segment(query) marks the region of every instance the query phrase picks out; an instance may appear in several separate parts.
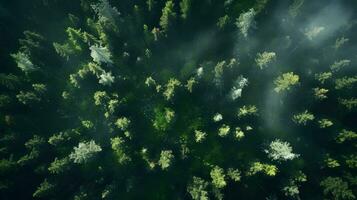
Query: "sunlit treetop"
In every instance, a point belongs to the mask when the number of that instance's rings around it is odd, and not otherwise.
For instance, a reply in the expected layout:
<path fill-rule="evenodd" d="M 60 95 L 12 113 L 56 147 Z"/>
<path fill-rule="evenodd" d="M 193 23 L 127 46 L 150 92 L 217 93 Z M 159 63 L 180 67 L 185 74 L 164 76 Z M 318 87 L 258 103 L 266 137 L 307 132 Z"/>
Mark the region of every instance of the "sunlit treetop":
<path fill-rule="evenodd" d="M 212 179 L 212 184 L 217 188 L 224 188 L 226 185 L 227 184 L 225 179 L 225 175 L 223 169 L 218 166 L 216 166 L 211 170 L 210 175 Z"/>
<path fill-rule="evenodd" d="M 73 151 L 69 156 L 70 159 L 73 160 L 74 163 L 79 163 L 79 164 L 88 162 L 88 160 L 94 156 L 97 153 L 103 150 L 102 149 L 99 145 L 98 145 L 92 140 L 88 142 L 80 142 L 77 147 L 74 147 Z"/>
<path fill-rule="evenodd" d="M 248 33 L 250 29 L 255 27 L 256 26 L 256 22 L 255 22 L 254 18 L 256 14 L 255 10 L 252 7 L 250 10 L 244 13 L 240 14 L 239 18 L 237 18 L 236 23 L 235 23 L 237 27 L 240 31 L 244 37 L 248 37 Z"/>
<path fill-rule="evenodd" d="M 100 46 L 94 45 L 90 47 L 91 53 L 92 54 L 90 54 L 93 59 L 93 61 L 100 64 L 101 63 L 107 64 L 111 64 L 113 63 L 111 59 L 111 54 L 108 48 Z"/>
<path fill-rule="evenodd" d="M 283 91 L 290 90 L 291 88 L 291 86 L 293 86 L 299 83 L 299 76 L 295 74 L 292 72 L 287 72 L 289 73 L 285 73 L 278 77 L 277 78 L 274 82 L 275 86 L 274 90 L 278 93 L 282 92 Z"/>
<path fill-rule="evenodd" d="M 111 72 L 104 72 L 104 73 L 100 75 L 99 83 L 106 86 L 111 86 L 112 84 L 113 83 L 114 83 L 115 78 L 116 77 L 112 76 Z"/>
<path fill-rule="evenodd" d="M 161 150 L 160 156 L 160 160 L 159 158 L 158 165 L 164 170 L 166 170 L 169 166 L 170 168 L 170 166 L 173 161 L 174 156 L 171 150 L 163 150 L 162 152 Z"/>
<path fill-rule="evenodd" d="M 266 153 L 267 153 L 269 158 L 275 161 L 283 161 L 292 160 L 295 158 L 299 157 L 299 155 L 292 152 L 292 148 L 288 142 L 284 142 L 278 139 L 276 139 L 270 143 L 268 148 L 263 151 Z"/>
<path fill-rule="evenodd" d="M 194 176 L 192 182 L 190 182 L 187 188 L 187 190 L 193 200 L 207 200 L 209 199 L 208 188 L 209 183 L 201 178 L 199 177 Z"/>
<path fill-rule="evenodd" d="M 160 25 L 164 31 L 165 32 L 167 32 L 172 23 L 173 19 L 175 19 L 177 14 L 175 13 L 174 9 L 174 5 L 173 1 L 169 0 L 170 1 L 166 1 L 165 7 L 162 10 L 162 14 L 160 20 Z"/>
<path fill-rule="evenodd" d="M 23 72 L 28 73 L 34 71 L 36 71 L 38 69 L 31 61 L 29 57 L 29 56 L 24 53 L 20 52 L 19 52 L 15 54 L 11 54 L 11 55 L 14 59 L 17 64 L 17 65 Z"/>
<path fill-rule="evenodd" d="M 259 68 L 262 69 L 268 67 L 270 63 L 272 63 L 276 58 L 276 53 L 274 52 L 268 52 L 264 51 L 263 53 L 258 53 L 256 58 L 255 61 Z"/>
<path fill-rule="evenodd" d="M 305 111 L 294 115 L 292 120 L 297 124 L 304 125 L 304 126 L 309 122 L 314 120 L 315 118 L 315 116 L 311 113 L 309 111 L 305 110 Z"/>
<path fill-rule="evenodd" d="M 98 4 L 92 5 L 93 10 L 95 11 L 99 19 L 99 22 L 108 23 L 115 23 L 115 19 L 120 16 L 120 14 L 118 10 L 114 7 L 113 7 L 109 4 L 108 0 L 100 0 Z"/>

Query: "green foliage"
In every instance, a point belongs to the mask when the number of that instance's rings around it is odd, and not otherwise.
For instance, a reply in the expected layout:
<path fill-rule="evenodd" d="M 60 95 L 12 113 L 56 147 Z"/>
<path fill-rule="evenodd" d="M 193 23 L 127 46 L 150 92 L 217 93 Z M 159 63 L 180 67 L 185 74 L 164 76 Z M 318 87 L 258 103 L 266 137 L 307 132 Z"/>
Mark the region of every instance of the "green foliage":
<path fill-rule="evenodd" d="M 106 102 L 105 101 L 109 99 L 109 97 L 105 91 L 96 91 L 94 94 L 95 105 L 102 105 Z"/>
<path fill-rule="evenodd" d="M 264 0 L 226 0 L 222 1 L 158 0 L 131 1 L 97 0 L 63 1 L 55 0 L 34 0 L 0 6 L 1 19 L 6 25 L 2 30 L 3 50 L 0 54 L 2 61 L 0 77 L 0 199 L 7 199 L 200 199 L 355 199 L 357 156 L 356 151 L 355 114 L 357 102 L 354 92 L 356 75 L 354 53 L 356 49 L 355 23 L 350 14 L 357 7 L 350 0 L 331 5 L 320 0 L 291 0 L 287 2 Z M 25 28 L 39 32 L 25 31 L 21 39 L 16 38 Z M 16 24 L 13 18 L 9 13 L 16 13 Z M 47 17 L 48 10 L 54 14 Z M 309 175 L 308 180 L 302 169 Z"/>
<path fill-rule="evenodd" d="M 288 72 L 290 73 L 285 73 L 278 77 L 274 82 L 275 86 L 274 90 L 278 93 L 282 92 L 283 91 L 290 90 L 291 88 L 291 86 L 293 86 L 299 83 L 299 76 L 294 74 L 293 72 Z"/>
<path fill-rule="evenodd" d="M 118 161 L 120 164 L 124 164 L 132 160 L 131 159 L 125 152 L 125 149 L 126 147 L 123 139 L 119 137 L 116 137 L 111 139 L 111 146 L 113 150 L 114 151 Z"/>
<path fill-rule="evenodd" d="M 69 169 L 70 159 L 67 157 L 60 159 L 57 158 L 57 156 L 53 162 L 52 162 L 48 168 L 48 171 L 52 174 L 58 174 L 62 173 L 67 170 Z"/>
<path fill-rule="evenodd" d="M 354 169 L 356 169 L 357 167 L 357 154 L 353 154 L 345 157 L 345 162 L 347 166 L 348 167 Z"/>
<path fill-rule="evenodd" d="M 347 141 L 352 141 L 357 139 L 357 133 L 356 133 L 353 131 L 348 130 L 344 129 L 343 129 L 338 135 L 335 140 L 336 140 L 337 143 L 343 143 Z"/>
<path fill-rule="evenodd" d="M 241 179 L 241 172 L 237 169 L 229 168 L 227 171 L 227 176 L 232 180 L 236 182 L 239 182 Z"/>
<path fill-rule="evenodd" d="M 216 25 L 221 29 L 222 29 L 228 24 L 230 19 L 228 15 L 226 15 L 224 16 L 219 18 L 217 23 Z"/>
<path fill-rule="evenodd" d="M 341 104 L 347 108 L 347 109 L 351 110 L 356 107 L 357 107 L 357 98 L 344 99 L 340 98 L 338 100 L 340 104 Z"/>
<path fill-rule="evenodd" d="M 176 18 L 176 14 L 174 10 L 174 5 L 173 1 L 169 0 L 170 1 L 166 1 L 165 6 L 162 10 L 162 14 L 160 18 L 160 25 L 165 33 L 166 32 L 167 32 L 171 25 L 172 21 Z"/>
<path fill-rule="evenodd" d="M 292 160 L 298 157 L 299 157 L 299 155 L 292 152 L 292 148 L 290 144 L 288 142 L 284 142 L 278 139 L 276 139 L 270 143 L 268 148 L 263 151 L 266 153 L 267 153 L 269 158 L 276 161 L 283 161 Z"/>
<path fill-rule="evenodd" d="M 207 189 L 208 185 L 208 182 L 199 177 L 194 176 L 192 182 L 188 184 L 187 190 L 193 200 L 208 200 L 209 198 Z"/>
<path fill-rule="evenodd" d="M 252 8 L 247 11 L 247 12 L 240 14 L 239 18 L 236 19 L 236 23 L 235 24 L 240 31 L 243 36 L 246 37 L 248 36 L 248 33 L 251 28 L 254 28 L 256 23 L 254 19 L 256 14 L 256 11 Z"/>
<path fill-rule="evenodd" d="M 212 183 L 214 187 L 219 188 L 224 188 L 227 184 L 225 180 L 225 175 L 223 169 L 217 166 L 216 166 L 212 169 L 211 170 L 210 175 L 212 179 Z"/>
<path fill-rule="evenodd" d="M 118 119 L 115 123 L 115 124 L 120 130 L 125 131 L 129 128 L 130 122 L 130 120 L 129 119 L 125 117 L 122 117 Z"/>
<path fill-rule="evenodd" d="M 119 11 L 114 7 L 113 7 L 109 4 L 108 0 L 99 0 L 99 2 L 98 4 L 92 5 L 93 10 L 94 10 L 98 17 L 99 19 L 97 20 L 101 23 L 108 24 L 106 23 L 114 25 L 115 23 L 116 17 L 117 19 L 120 15 Z"/>
<path fill-rule="evenodd" d="M 218 131 L 218 135 L 221 137 L 225 137 L 229 134 L 230 130 L 230 127 L 227 125 L 223 124 L 219 129 Z"/>
<path fill-rule="evenodd" d="M 155 108 L 154 113 L 153 125 L 156 130 L 161 131 L 166 131 L 169 127 L 172 122 L 175 115 L 175 113 L 172 109 L 165 107 L 167 108 L 163 108 L 157 107 L 159 108 Z"/>
<path fill-rule="evenodd" d="M 185 86 L 190 93 L 192 93 L 193 88 L 194 84 L 198 84 L 197 83 L 194 77 L 193 77 L 188 80 L 187 81 L 186 85 Z"/>
<path fill-rule="evenodd" d="M 315 74 L 315 79 L 317 80 L 322 84 L 324 84 L 326 80 L 330 79 L 332 77 L 332 73 L 330 72 L 325 72 L 321 73 Z"/>
<path fill-rule="evenodd" d="M 156 3 L 155 0 L 147 0 L 146 3 L 149 11 L 152 11 L 155 4 Z"/>
<path fill-rule="evenodd" d="M 325 159 L 324 163 L 325 161 L 325 163 L 328 168 L 335 168 L 340 166 L 339 162 L 337 162 L 339 161 L 332 158 L 329 156 Z"/>
<path fill-rule="evenodd" d="M 181 13 L 181 17 L 184 19 L 186 19 L 188 16 L 190 10 L 191 4 L 191 0 L 181 0 L 180 5 Z"/>
<path fill-rule="evenodd" d="M 75 147 L 74 146 L 73 151 L 69 156 L 69 158 L 75 163 L 81 164 L 84 163 L 88 162 L 90 158 L 91 158 L 96 154 L 101 151 L 103 149 L 92 140 L 88 142 L 80 142 L 77 147 Z"/>
<path fill-rule="evenodd" d="M 327 128 L 333 125 L 333 122 L 327 119 L 322 119 L 318 121 L 320 129 L 321 128 Z"/>
<path fill-rule="evenodd" d="M 248 116 L 257 115 L 258 110 L 256 106 L 252 105 L 244 105 L 243 107 L 239 108 L 238 113 L 238 118 L 242 118 Z"/>
<path fill-rule="evenodd" d="M 357 84 L 357 76 L 353 76 L 355 77 L 346 77 L 340 78 L 335 80 L 335 89 L 340 90 L 345 88 L 350 89 L 348 88 L 352 88 L 352 87 L 356 82 Z"/>
<path fill-rule="evenodd" d="M 28 92 L 20 91 L 20 93 L 16 95 L 17 98 L 20 103 L 21 101 L 21 103 L 26 105 L 35 103 L 40 101 L 42 99 L 39 97 L 33 92 Z"/>
<path fill-rule="evenodd" d="M 166 100 L 171 100 L 175 93 L 174 92 L 176 87 L 177 87 L 181 86 L 181 82 L 174 78 L 170 78 L 168 82 L 165 86 L 165 92 L 164 90 L 163 94 Z"/>
<path fill-rule="evenodd" d="M 234 134 L 235 137 L 238 141 L 242 139 L 245 135 L 245 134 L 241 128 L 240 127 L 236 127 L 235 132 L 235 136 Z"/>
<path fill-rule="evenodd" d="M 298 114 L 296 114 L 294 115 L 292 120 L 297 124 L 303 125 L 305 126 L 309 121 L 313 121 L 315 118 L 315 116 L 311 113 L 306 110 L 305 111 Z"/>
<path fill-rule="evenodd" d="M 337 177 L 328 177 L 321 181 L 320 185 L 323 187 L 323 191 L 326 196 L 337 200 L 341 200 L 354 199 L 356 198 L 352 191 L 352 190 L 349 189 L 348 183 L 342 180 L 341 178 Z"/>
<path fill-rule="evenodd" d="M 55 186 L 51 183 L 46 180 L 48 179 L 45 179 L 40 185 L 34 193 L 33 192 L 33 197 L 37 198 L 40 197 L 45 197 L 50 194 L 53 190 Z"/>
<path fill-rule="evenodd" d="M 204 139 L 205 141 L 205 139 L 207 135 L 206 133 L 199 130 L 195 130 L 195 140 L 197 143 L 201 143 Z"/>
<path fill-rule="evenodd" d="M 327 98 L 327 97 L 326 93 L 330 90 L 322 88 L 313 88 L 315 98 L 319 100 L 322 100 Z"/>
<path fill-rule="evenodd" d="M 27 73 L 32 72 L 38 70 L 38 69 L 31 61 L 28 55 L 22 52 L 19 52 L 15 54 L 11 54 L 12 58 L 14 59 L 17 64 L 17 68 L 18 66 L 23 72 Z"/>
<path fill-rule="evenodd" d="M 91 54 L 90 54 L 93 59 L 93 61 L 99 64 L 103 63 L 106 64 L 111 64 L 114 62 L 111 59 L 111 54 L 108 48 L 107 47 L 97 46 L 99 45 L 94 45 L 89 48 L 91 50 Z"/>
<path fill-rule="evenodd" d="M 167 170 L 165 169 L 169 168 L 173 161 L 174 157 L 174 156 L 171 150 L 162 150 L 160 154 L 160 160 L 159 158 L 158 165 L 162 168 L 160 169 Z"/>
<path fill-rule="evenodd" d="M 8 106 L 11 102 L 11 97 L 7 95 L 0 95 L 0 108 L 2 108 Z"/>
<path fill-rule="evenodd" d="M 20 79 L 16 76 L 12 74 L 8 74 L 0 73 L 0 85 L 1 85 L 9 89 L 15 89 L 15 87 L 19 85 L 20 81 Z"/>
<path fill-rule="evenodd" d="M 333 48 L 337 50 L 342 46 L 349 41 L 349 38 L 341 37 L 342 38 L 337 38 L 333 47 Z"/>
<path fill-rule="evenodd" d="M 256 174 L 262 172 L 268 176 L 275 176 L 277 174 L 278 170 L 278 168 L 274 165 L 265 164 L 260 162 L 253 162 L 249 169 L 247 173 L 248 176 L 251 176 Z"/>
<path fill-rule="evenodd" d="M 343 68 L 349 66 L 351 62 L 350 60 L 345 59 L 343 60 L 337 61 L 333 64 L 330 67 L 331 71 L 333 72 L 337 72 Z"/>
<path fill-rule="evenodd" d="M 274 52 L 268 52 L 264 51 L 263 53 L 258 53 L 256 57 L 255 61 L 258 67 L 261 69 L 268 67 L 270 63 L 272 63 L 276 58 L 276 53 Z"/>

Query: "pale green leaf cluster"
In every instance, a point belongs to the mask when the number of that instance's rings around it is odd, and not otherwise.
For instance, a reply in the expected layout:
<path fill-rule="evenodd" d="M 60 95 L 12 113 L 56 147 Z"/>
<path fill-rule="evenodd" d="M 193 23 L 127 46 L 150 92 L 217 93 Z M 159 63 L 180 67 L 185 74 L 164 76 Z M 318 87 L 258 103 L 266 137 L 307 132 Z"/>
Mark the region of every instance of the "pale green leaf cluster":
<path fill-rule="evenodd" d="M 327 119 L 322 119 L 318 121 L 320 129 L 321 128 L 327 128 L 333 125 L 333 122 L 331 120 Z"/>
<path fill-rule="evenodd" d="M 225 180 L 225 175 L 223 169 L 218 166 L 216 166 L 211 170 L 210 175 L 212 179 L 212 183 L 214 187 L 219 188 L 224 188 L 226 185 L 227 184 Z"/>
<path fill-rule="evenodd" d="M 267 153 L 269 158 L 274 161 L 283 161 L 292 160 L 298 157 L 299 157 L 299 155 L 292 152 L 292 148 L 290 144 L 288 142 L 284 142 L 278 139 L 276 139 L 269 144 L 269 147 L 264 150 L 265 153 Z"/>
<path fill-rule="evenodd" d="M 96 154 L 101 151 L 102 151 L 101 147 L 94 142 L 94 140 L 92 140 L 88 142 L 80 142 L 77 147 L 74 147 L 73 151 L 69 156 L 70 159 L 73 160 L 74 163 L 78 163 L 80 164 L 85 163 Z"/>
<path fill-rule="evenodd" d="M 247 175 L 250 176 L 254 175 L 261 172 L 267 175 L 268 176 L 275 176 L 277 174 L 278 170 L 278 169 L 275 165 L 271 165 L 259 162 L 253 162 L 248 171 L 247 170 Z"/>
<path fill-rule="evenodd" d="M 160 156 L 160 160 L 159 158 L 158 164 L 161 168 L 161 169 L 165 170 L 170 166 L 173 161 L 174 157 L 173 152 L 170 150 L 163 150 L 162 152 L 161 150 Z"/>
<path fill-rule="evenodd" d="M 235 24 L 245 38 L 246 36 L 247 38 L 249 30 L 253 27 L 255 27 L 255 23 L 254 18 L 256 14 L 255 10 L 252 7 L 250 10 L 244 13 L 240 14 L 240 15 L 237 19 L 235 23 Z"/>
<path fill-rule="evenodd" d="M 181 82 L 178 80 L 174 78 L 170 78 L 168 82 L 165 87 L 166 87 L 164 92 L 163 93 L 164 96 L 166 100 L 171 100 L 174 95 L 174 92 L 175 88 L 181 86 Z"/>
<path fill-rule="evenodd" d="M 160 18 L 160 25 L 165 33 L 166 32 L 167 32 L 170 26 L 171 26 L 172 20 L 176 18 L 176 13 L 174 11 L 174 4 L 172 0 L 168 0 L 170 1 L 166 1 L 165 7 L 162 10 L 162 14 Z"/>
<path fill-rule="evenodd" d="M 309 121 L 313 121 L 315 118 L 315 116 L 311 113 L 306 110 L 304 112 L 294 115 L 292 120 L 297 124 L 304 125 L 306 125 Z"/>
<path fill-rule="evenodd" d="M 263 53 L 258 53 L 256 57 L 255 61 L 258 67 L 261 69 L 268 67 L 270 63 L 272 63 L 276 58 L 276 53 L 274 52 L 268 52 L 264 51 Z"/>
<path fill-rule="evenodd" d="M 253 115 L 257 115 L 258 110 L 256 106 L 252 105 L 244 105 L 244 106 L 238 109 L 238 118 L 240 118 Z"/>
<path fill-rule="evenodd" d="M 12 58 L 14 58 L 14 59 L 17 64 L 17 65 L 23 72 L 28 73 L 34 71 L 38 69 L 31 61 L 28 55 L 22 52 L 19 52 L 15 54 L 11 54 Z"/>
<path fill-rule="evenodd" d="M 112 56 L 108 48 L 96 45 L 93 45 L 89 48 L 91 52 L 91 54 L 90 54 L 93 59 L 93 61 L 99 64 L 103 63 L 106 64 L 111 64 L 114 62 L 111 59 Z"/>
<path fill-rule="evenodd" d="M 343 143 L 347 141 L 353 141 L 357 139 L 357 133 L 354 132 L 354 131 L 343 129 L 338 135 L 335 140 L 336 140 L 337 143 Z"/>
<path fill-rule="evenodd" d="M 125 145 L 124 140 L 120 137 L 114 137 L 116 138 L 111 138 L 111 147 L 115 154 L 119 164 L 124 164 L 128 162 L 132 160 L 131 159 L 125 152 Z"/>
<path fill-rule="evenodd" d="M 205 141 L 205 139 L 207 135 L 205 132 L 199 130 L 195 130 L 195 140 L 197 143 L 201 143 L 204 139 Z"/>
<path fill-rule="evenodd" d="M 327 98 L 327 95 L 326 95 L 329 90 L 324 88 L 322 88 L 316 87 L 318 88 L 313 88 L 314 93 L 314 97 L 319 100 L 322 100 Z"/>
<path fill-rule="evenodd" d="M 193 179 L 193 181 L 188 185 L 187 190 L 193 200 L 207 200 L 209 199 L 208 190 L 207 192 L 208 182 L 199 177 L 194 176 Z"/>
<path fill-rule="evenodd" d="M 229 134 L 230 130 L 230 127 L 228 125 L 224 124 L 219 128 L 218 133 L 218 135 L 221 137 L 225 137 Z"/>
<path fill-rule="evenodd" d="M 285 73 L 278 77 L 274 82 L 275 86 L 274 90 L 278 93 L 286 90 L 290 90 L 291 86 L 293 86 L 299 83 L 299 76 L 295 74 L 292 72 L 287 72 L 289 73 Z"/>
<path fill-rule="evenodd" d="M 116 122 L 115 121 L 115 125 L 118 126 L 116 127 L 123 131 L 126 131 L 128 128 L 131 122 L 127 117 L 120 117 L 122 118 L 118 118 Z"/>

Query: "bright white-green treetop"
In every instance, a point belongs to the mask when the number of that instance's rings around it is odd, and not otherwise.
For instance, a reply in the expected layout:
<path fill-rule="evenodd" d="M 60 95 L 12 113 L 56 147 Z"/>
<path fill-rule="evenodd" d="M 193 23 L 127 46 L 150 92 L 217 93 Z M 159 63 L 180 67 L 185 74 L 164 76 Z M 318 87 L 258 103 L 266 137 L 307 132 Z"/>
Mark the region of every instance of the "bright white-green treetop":
<path fill-rule="evenodd" d="M 256 58 L 255 61 L 257 65 L 258 65 L 260 69 L 262 69 L 266 67 L 272 62 L 276 59 L 276 53 L 274 52 L 268 52 L 264 51 L 263 53 L 258 53 Z"/>
<path fill-rule="evenodd" d="M 274 83 L 276 87 L 273 89 L 278 93 L 286 90 L 290 90 L 291 86 L 295 85 L 299 83 L 299 76 L 294 74 L 293 72 L 288 72 L 290 73 L 285 73 L 278 77 L 274 82 Z"/>
<path fill-rule="evenodd" d="M 255 10 L 252 7 L 250 10 L 244 13 L 242 13 L 236 21 L 236 25 L 239 29 L 243 36 L 246 37 L 248 36 L 248 33 L 249 29 L 255 26 L 255 23 L 254 18 L 256 14 Z"/>
<path fill-rule="evenodd" d="M 272 141 L 267 149 L 264 150 L 265 153 L 267 153 L 269 158 L 275 161 L 283 161 L 292 160 L 295 158 L 299 157 L 299 155 L 292 152 L 292 148 L 290 144 L 288 142 L 284 142 L 278 139 L 277 139 L 273 141 Z"/>
<path fill-rule="evenodd" d="M 209 198 L 207 190 L 208 184 L 209 186 L 208 182 L 199 177 L 195 177 L 194 175 L 193 180 L 189 185 L 188 184 L 187 190 L 193 200 L 208 200 Z"/>
<path fill-rule="evenodd" d="M 101 151 L 102 151 L 101 147 L 98 145 L 92 140 L 88 142 L 80 142 L 77 147 L 74 147 L 74 151 L 69 155 L 70 159 L 72 159 L 74 163 L 79 163 L 79 164 L 87 162 L 90 158 L 91 158 L 97 153 Z"/>
<path fill-rule="evenodd" d="M 211 170 L 210 175 L 212 179 L 212 184 L 217 188 L 224 188 L 226 185 L 227 184 L 225 180 L 225 175 L 223 169 L 217 166 L 216 166 Z"/>
<path fill-rule="evenodd" d="M 161 150 L 160 158 L 158 162 L 158 163 L 161 167 L 164 170 L 168 168 L 171 164 L 174 157 L 173 152 L 172 154 L 172 150 L 163 150 L 162 152 Z"/>
<path fill-rule="evenodd" d="M 232 100 L 236 100 L 237 98 L 241 97 L 244 86 L 245 88 L 248 84 L 248 79 L 243 77 L 244 76 L 239 76 L 236 81 L 235 81 L 233 86 L 230 92 L 230 97 Z"/>
<path fill-rule="evenodd" d="M 100 76 L 99 83 L 106 86 L 111 86 L 112 82 L 113 84 L 114 82 L 115 77 L 113 76 L 112 76 L 111 72 L 103 72 Z"/>
<path fill-rule="evenodd" d="M 97 46 L 99 45 L 94 45 L 89 48 L 91 50 L 91 54 L 90 54 L 93 59 L 93 61 L 100 64 L 102 63 L 111 64 L 113 63 L 111 59 L 111 54 L 108 48 L 107 47 Z"/>
<path fill-rule="evenodd" d="M 24 53 L 20 52 L 19 52 L 15 54 L 11 54 L 11 55 L 14 59 L 17 64 L 17 65 L 22 71 L 26 73 L 37 70 L 37 69 L 34 65 L 29 58 L 29 56 Z"/>
<path fill-rule="evenodd" d="M 104 23 L 110 23 L 114 24 L 115 22 L 115 18 L 119 16 L 120 14 L 117 8 L 113 7 L 109 4 L 108 0 L 99 0 L 101 1 L 97 4 L 92 6 L 92 7 L 94 11 L 98 16 L 99 20 L 99 22 Z"/>

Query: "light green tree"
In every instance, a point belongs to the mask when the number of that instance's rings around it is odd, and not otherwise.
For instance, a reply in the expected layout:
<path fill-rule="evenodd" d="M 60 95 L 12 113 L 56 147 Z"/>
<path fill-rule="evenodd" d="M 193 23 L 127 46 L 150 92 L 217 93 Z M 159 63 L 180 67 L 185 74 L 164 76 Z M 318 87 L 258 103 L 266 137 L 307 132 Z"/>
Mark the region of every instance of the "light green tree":
<path fill-rule="evenodd" d="M 77 147 L 74 147 L 73 151 L 69 156 L 70 159 L 73 160 L 74 163 L 76 163 L 80 164 L 88 162 L 90 158 L 91 158 L 96 154 L 101 151 L 102 151 L 101 147 L 94 142 L 94 140 L 92 140 L 88 142 L 80 142 Z"/>
<path fill-rule="evenodd" d="M 275 86 L 274 90 L 278 93 L 279 93 L 286 90 L 290 90 L 291 88 L 291 86 L 293 86 L 299 83 L 299 76 L 294 74 L 293 72 L 287 72 L 289 73 L 285 73 L 278 77 L 274 82 Z"/>
<path fill-rule="evenodd" d="M 225 180 L 225 175 L 223 169 L 218 166 L 216 166 L 212 169 L 211 170 L 210 175 L 212 179 L 212 184 L 217 188 L 224 188 L 226 185 L 227 184 Z"/>

